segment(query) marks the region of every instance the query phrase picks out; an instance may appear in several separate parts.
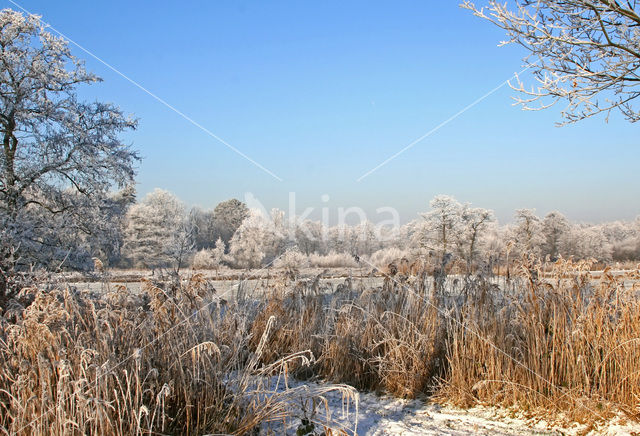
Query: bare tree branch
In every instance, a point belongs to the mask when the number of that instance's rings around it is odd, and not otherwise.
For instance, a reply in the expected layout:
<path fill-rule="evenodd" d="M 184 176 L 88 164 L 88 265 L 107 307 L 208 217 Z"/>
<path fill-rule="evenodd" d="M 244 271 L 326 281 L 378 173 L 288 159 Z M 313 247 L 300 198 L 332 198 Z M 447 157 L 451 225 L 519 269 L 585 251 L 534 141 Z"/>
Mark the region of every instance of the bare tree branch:
<path fill-rule="evenodd" d="M 627 120 L 634 122 L 640 120 L 640 111 L 632 105 L 640 94 L 640 18 L 636 1 L 627 1 L 624 5 L 614 0 L 515 0 L 503 4 L 490 0 L 487 6 L 478 8 L 472 1 L 465 0 L 461 6 L 472 11 L 476 15 L 505 30 L 508 38 L 499 45 L 514 43 L 520 45 L 530 52 L 523 61 L 529 67 L 538 85 L 526 88 L 519 78 L 511 86 L 521 94 L 514 100 L 526 110 L 539 110 L 548 108 L 563 100 L 566 104 L 561 113 L 563 120 L 560 124 L 572 123 L 602 113 L 610 114 L 616 108 Z"/>

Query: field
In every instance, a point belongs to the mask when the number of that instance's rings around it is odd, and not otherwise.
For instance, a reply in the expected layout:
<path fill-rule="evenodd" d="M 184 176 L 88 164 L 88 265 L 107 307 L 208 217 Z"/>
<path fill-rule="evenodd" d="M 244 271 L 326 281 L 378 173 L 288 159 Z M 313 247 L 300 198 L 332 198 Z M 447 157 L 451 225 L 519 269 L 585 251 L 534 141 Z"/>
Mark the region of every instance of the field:
<path fill-rule="evenodd" d="M 164 434 L 257 433 L 328 434 L 355 433 L 360 416 L 359 434 L 391 434 L 411 428 L 464 434 L 476 432 L 542 432 L 557 428 L 575 432 L 633 429 L 640 416 L 640 303 L 637 292 L 640 270 L 590 273 L 590 263 L 561 261 L 543 268 L 537 264 L 521 264 L 511 278 L 454 275 L 390 274 L 368 270 L 251 271 L 243 273 L 186 271 L 180 276 L 153 276 L 148 272 L 107 271 L 93 276 L 68 275 L 49 278 L 49 283 L 25 289 L 1 317 L 0 429 L 6 434 Z M 488 419 L 487 407 L 511 421 Z M 370 393 L 389 395 L 376 402 Z M 383 412 L 394 407 L 405 411 L 399 414 Z M 460 410 L 474 406 L 476 413 Z M 442 415 L 439 403 L 448 407 Z"/>

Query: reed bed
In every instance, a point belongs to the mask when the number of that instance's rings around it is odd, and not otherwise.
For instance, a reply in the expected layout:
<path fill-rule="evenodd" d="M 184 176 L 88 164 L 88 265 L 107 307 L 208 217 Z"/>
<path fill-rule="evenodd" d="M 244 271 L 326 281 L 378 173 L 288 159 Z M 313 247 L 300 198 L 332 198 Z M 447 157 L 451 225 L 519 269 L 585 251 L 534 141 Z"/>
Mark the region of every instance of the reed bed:
<path fill-rule="evenodd" d="M 272 391 L 267 389 L 269 377 L 282 371 L 292 362 L 308 363 L 314 356 L 305 350 L 273 361 L 268 366 L 258 365 L 264 346 L 249 350 L 251 317 L 238 315 L 247 309 L 215 297 L 212 287 L 199 275 L 194 275 L 187 282 L 144 283 L 142 295 L 132 295 L 123 286 L 103 295 L 93 295 L 68 289 L 45 292 L 35 288 L 26 288 L 6 308 L 0 320 L 0 433 L 38 435 L 224 434 L 256 434 L 262 423 L 287 418 L 291 413 L 290 402 L 299 400 L 301 393 L 294 390 Z M 271 320 L 258 337 L 259 344 L 267 341 Z M 347 396 L 353 397 L 354 391 L 346 387 L 337 387 Z"/>
<path fill-rule="evenodd" d="M 183 280 L 144 283 L 141 295 L 130 294 L 123 286 L 101 296 L 69 289 L 44 291 L 37 287 L 25 288 L 16 299 L 7 304 L 0 320 L 0 432 L 8 434 L 190 434 L 216 433 L 247 434 L 258 432 L 262 423 L 295 417 L 288 406 L 300 396 L 298 391 L 271 391 L 266 380 L 275 374 L 335 382 L 349 400 L 356 395 L 346 384 L 362 390 L 387 392 L 405 398 L 428 396 L 458 405 L 487 404 L 511 408 L 535 416 L 555 417 L 594 424 L 619 414 L 640 421 L 640 270 L 614 273 L 606 269 L 594 280 L 589 262 L 558 261 L 551 266 L 523 258 L 510 278 L 472 275 L 448 277 L 436 268 L 408 269 L 386 275 L 382 286 L 370 289 L 349 278 L 334 288 L 320 279 L 300 279 L 293 273 L 262 281 L 255 293 L 245 289 L 229 302 L 217 296 L 210 283 L 197 273 Z M 331 422 L 317 423 L 314 431 L 331 428 Z"/>
<path fill-rule="evenodd" d="M 298 377 L 318 377 L 335 383 L 347 383 L 360 389 L 382 391 L 408 398 L 429 394 L 437 400 L 467 407 L 476 404 L 500 406 L 518 410 L 529 416 L 543 416 L 548 420 L 594 423 L 622 414 L 633 420 L 640 420 L 640 269 L 614 273 L 608 268 L 593 277 L 593 262 L 562 260 L 547 265 L 523 256 L 512 278 L 473 276 L 443 277 L 427 267 L 422 273 L 389 275 L 380 289 L 362 289 L 348 281 L 334 289 L 320 289 L 310 281 L 302 288 L 294 283 L 283 287 L 289 292 L 275 292 L 260 306 L 254 327 L 260 330 L 264 319 L 272 316 L 278 319 L 265 358 L 275 359 L 299 349 L 310 349 L 318 358 L 313 365 L 300 369 Z"/>
<path fill-rule="evenodd" d="M 501 304 L 493 304 L 499 298 L 494 295 L 461 307 L 449 323 L 450 338 L 447 347 L 448 364 L 446 376 L 439 394 L 461 405 L 478 403 L 517 407 L 533 414 L 562 414 L 582 423 L 605 420 L 620 412 L 635 420 L 640 420 L 640 307 L 639 288 L 640 270 L 614 275 L 607 268 L 597 282 L 591 278 L 591 263 L 560 260 L 554 264 L 544 279 L 539 279 L 540 264 L 522 264 L 521 273 L 525 280 L 517 292 L 511 295 Z"/>

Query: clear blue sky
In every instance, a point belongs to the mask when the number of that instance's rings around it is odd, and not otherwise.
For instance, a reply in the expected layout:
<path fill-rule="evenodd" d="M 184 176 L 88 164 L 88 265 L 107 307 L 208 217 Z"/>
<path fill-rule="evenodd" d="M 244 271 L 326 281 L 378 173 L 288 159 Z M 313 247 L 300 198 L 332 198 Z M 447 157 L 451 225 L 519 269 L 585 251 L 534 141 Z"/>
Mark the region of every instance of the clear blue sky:
<path fill-rule="evenodd" d="M 428 201 L 439 192 L 455 196 L 458 200 L 494 209 L 501 221 L 509 221 L 515 208 L 534 207 L 540 215 L 557 208 L 573 220 L 594 221 L 630 219 L 640 214 L 640 180 L 637 175 L 640 155 L 639 127 L 614 114 L 607 125 L 602 117 L 558 129 L 560 106 L 543 112 L 524 112 L 513 105 L 508 85 L 358 183 L 356 179 L 521 69 L 523 50 L 516 46 L 496 47 L 504 35 L 500 30 L 460 9 L 457 1 L 249 2 L 233 1 L 165 2 L 22 1 L 18 3 L 172 105 L 282 178 L 279 182 L 75 47 L 71 49 L 105 82 L 83 89 L 83 97 L 114 102 L 140 119 L 139 129 L 125 137 L 145 157 L 138 170 L 138 191 L 142 195 L 156 187 L 172 191 L 189 204 L 208 208 L 223 200 L 251 192 L 267 207 L 288 208 L 288 192 L 296 191 L 298 207 L 361 206 L 375 219 L 376 207 L 395 206 L 405 222 L 428 209 Z M 1 6 L 18 9 L 6 0 L 0 0 Z M 331 196 L 328 203 L 320 202 L 323 194 Z"/>

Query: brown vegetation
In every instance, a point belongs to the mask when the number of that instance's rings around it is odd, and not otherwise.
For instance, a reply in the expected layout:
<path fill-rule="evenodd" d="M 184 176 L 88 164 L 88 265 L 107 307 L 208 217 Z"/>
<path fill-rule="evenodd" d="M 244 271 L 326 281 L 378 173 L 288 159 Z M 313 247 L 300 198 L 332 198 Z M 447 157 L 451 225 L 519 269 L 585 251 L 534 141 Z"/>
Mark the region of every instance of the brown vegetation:
<path fill-rule="evenodd" d="M 526 281 L 517 294 L 509 296 L 503 304 L 497 304 L 496 289 L 490 290 L 491 295 L 476 298 L 473 304 L 462 307 L 449 325 L 448 370 L 440 394 L 441 398 L 453 399 L 458 404 L 484 403 L 518 407 L 522 410 L 564 412 L 572 419 L 586 421 L 605 419 L 622 410 L 629 418 L 640 419 L 640 327 L 639 270 L 615 276 L 606 269 L 598 284 L 592 281 L 589 262 L 576 263 L 561 260 L 555 263 L 548 278 L 541 280 L 535 278 L 540 265 L 526 264 L 521 268 Z"/>
<path fill-rule="evenodd" d="M 142 295 L 132 295 L 123 286 L 101 296 L 68 290 L 45 292 L 28 287 L 7 307 L 0 320 L 0 433 L 44 435 L 94 434 L 98 435 L 231 433 L 245 434 L 254 430 L 258 424 L 287 416 L 286 404 L 296 392 L 267 392 L 261 384 L 264 377 L 280 370 L 293 360 L 307 360 L 312 357 L 308 351 L 285 357 L 268 368 L 257 368 L 258 354 L 249 352 L 249 317 L 239 316 L 242 311 L 232 304 L 215 299 L 206 281 L 196 274 L 185 283 L 164 283 L 162 287 L 147 281 Z M 267 327 L 258 337 L 269 337 Z"/>
<path fill-rule="evenodd" d="M 101 296 L 67 290 L 46 292 L 29 287 L 7 306 L 0 320 L 0 429 L 5 433 L 34 434 L 251 433 L 261 422 L 286 417 L 286 393 L 271 392 L 259 387 L 260 377 L 280 372 L 349 384 L 360 389 L 385 391 L 401 397 L 430 396 L 460 405 L 479 403 L 516 408 L 533 414 L 551 412 L 577 421 L 596 422 L 622 412 L 631 419 L 640 419 L 640 304 L 638 289 L 640 270 L 615 275 L 606 269 L 598 282 L 590 274 L 591 263 L 559 260 L 545 273 L 537 262 L 523 261 L 514 280 L 474 276 L 446 277 L 412 273 L 412 266 L 401 262 L 403 273 L 386 277 L 382 287 L 366 289 L 349 279 L 334 289 L 318 280 L 281 279 L 264 281 L 261 292 L 226 302 L 216 297 L 208 281 L 198 274 L 183 282 L 146 283 L 142 295 L 131 295 L 123 286 Z"/>

